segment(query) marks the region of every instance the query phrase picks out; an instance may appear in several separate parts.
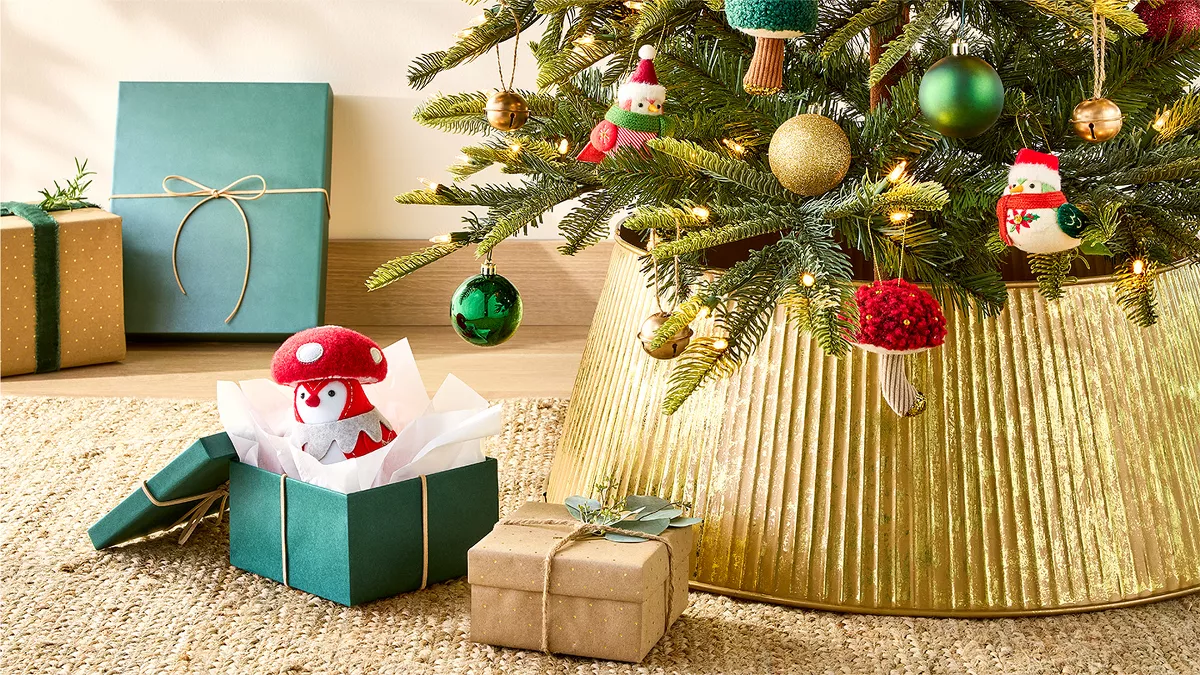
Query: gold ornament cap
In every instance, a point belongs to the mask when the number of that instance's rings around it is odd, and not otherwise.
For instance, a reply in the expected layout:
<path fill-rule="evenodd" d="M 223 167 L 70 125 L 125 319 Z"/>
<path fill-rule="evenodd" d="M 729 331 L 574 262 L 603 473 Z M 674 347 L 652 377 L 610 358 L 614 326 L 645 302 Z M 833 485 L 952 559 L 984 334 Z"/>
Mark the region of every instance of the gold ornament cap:
<path fill-rule="evenodd" d="M 520 129 L 528 122 L 530 115 L 528 104 L 524 97 L 515 92 L 506 90 L 493 93 L 489 98 L 485 106 L 486 119 L 492 127 L 502 131 L 512 131 Z"/>
<path fill-rule="evenodd" d="M 1105 98 L 1091 98 L 1078 104 L 1073 111 L 1071 122 L 1077 135 L 1086 141 L 1093 143 L 1100 143 L 1111 139 L 1117 135 L 1122 127 L 1124 117 L 1119 107 L 1112 100 Z"/>
<path fill-rule="evenodd" d="M 665 360 L 674 358 L 683 352 L 689 344 L 694 333 L 690 326 L 685 326 L 656 349 L 651 349 L 650 346 L 659 328 L 672 316 L 668 312 L 659 312 L 652 315 L 643 322 L 638 333 L 638 338 L 645 352 L 655 359 Z"/>

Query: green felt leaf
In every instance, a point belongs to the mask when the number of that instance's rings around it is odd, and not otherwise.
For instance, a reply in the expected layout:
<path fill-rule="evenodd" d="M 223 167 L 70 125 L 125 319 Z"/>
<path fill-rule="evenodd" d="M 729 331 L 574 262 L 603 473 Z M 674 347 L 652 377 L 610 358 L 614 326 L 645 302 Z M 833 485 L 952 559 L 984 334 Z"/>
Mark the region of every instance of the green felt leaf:
<path fill-rule="evenodd" d="M 698 524 L 702 522 L 702 518 L 690 517 L 679 517 L 671 520 L 668 527 L 677 528 L 687 527 Z"/>
<path fill-rule="evenodd" d="M 670 520 L 681 516 L 683 512 L 681 509 L 675 508 L 668 508 L 653 512 L 649 512 L 637 519 L 640 520 L 665 519 Z"/>
<path fill-rule="evenodd" d="M 662 498 L 651 496 L 631 495 L 625 498 L 625 508 L 631 510 L 637 509 L 641 508 L 648 512 L 654 512 L 668 507 L 670 502 Z"/>

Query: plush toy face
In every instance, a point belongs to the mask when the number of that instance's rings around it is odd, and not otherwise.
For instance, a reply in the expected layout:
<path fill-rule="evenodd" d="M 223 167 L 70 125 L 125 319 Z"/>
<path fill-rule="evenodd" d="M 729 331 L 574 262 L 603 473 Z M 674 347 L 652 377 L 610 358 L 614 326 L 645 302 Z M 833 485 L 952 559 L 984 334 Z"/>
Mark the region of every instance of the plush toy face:
<path fill-rule="evenodd" d="M 658 116 L 662 114 L 666 96 L 666 89 L 659 85 L 650 85 L 635 83 L 627 83 L 620 88 L 618 99 L 620 106 L 623 110 L 641 114 Z"/>
<path fill-rule="evenodd" d="M 1004 194 L 1035 194 L 1059 191 L 1061 184 L 1059 174 L 1046 167 L 1018 165 L 1013 167 L 1010 171 Z"/>
<path fill-rule="evenodd" d="M 300 383 L 295 387 L 294 396 L 295 407 L 299 421 L 307 424 L 322 424 L 339 420 L 349 404 L 349 392 L 345 382 L 338 380 L 324 380 Z"/>

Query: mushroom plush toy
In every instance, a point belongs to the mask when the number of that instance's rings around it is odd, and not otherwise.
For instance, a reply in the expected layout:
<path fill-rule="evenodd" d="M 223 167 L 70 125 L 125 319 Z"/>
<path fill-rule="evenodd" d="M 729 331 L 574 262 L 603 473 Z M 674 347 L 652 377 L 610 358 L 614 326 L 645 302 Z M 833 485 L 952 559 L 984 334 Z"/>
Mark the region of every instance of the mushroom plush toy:
<path fill-rule="evenodd" d="M 302 331 L 291 336 L 274 354 L 271 370 L 272 379 L 278 384 L 292 387 L 296 424 L 290 437 L 292 444 L 325 464 L 329 464 L 368 454 L 386 445 L 397 437 L 391 425 L 368 399 L 362 385 L 380 382 L 387 374 L 386 359 L 378 344 L 360 333 L 338 326 L 323 326 Z"/>
<path fill-rule="evenodd" d="M 743 81 L 744 88 L 747 93 L 758 96 L 773 94 L 782 90 L 783 64 L 786 39 L 800 36 L 810 32 L 816 27 L 818 11 L 817 0 L 726 0 L 725 9 L 727 20 L 732 27 L 756 38 L 755 52 Z"/>
<path fill-rule="evenodd" d="M 856 291 L 856 301 L 859 312 L 859 331 L 854 341 L 862 349 L 880 354 L 882 359 L 880 381 L 883 397 L 897 414 L 906 417 L 914 417 L 925 411 L 926 399 L 909 381 L 905 372 L 904 356 L 923 352 L 942 345 L 946 334 L 946 322 L 939 304 L 929 293 L 902 279 L 893 279 L 862 286 Z"/>

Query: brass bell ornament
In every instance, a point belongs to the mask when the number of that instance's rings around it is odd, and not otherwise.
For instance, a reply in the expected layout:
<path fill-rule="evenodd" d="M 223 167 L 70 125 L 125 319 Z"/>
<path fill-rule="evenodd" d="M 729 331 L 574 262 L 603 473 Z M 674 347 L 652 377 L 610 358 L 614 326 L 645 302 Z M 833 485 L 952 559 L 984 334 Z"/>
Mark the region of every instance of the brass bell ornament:
<path fill-rule="evenodd" d="M 485 106 L 486 119 L 491 126 L 501 131 L 514 131 L 519 129 L 527 123 L 530 117 L 528 102 L 519 94 L 513 91 L 503 90 L 496 92 L 489 97 Z"/>
<path fill-rule="evenodd" d="M 1071 122 L 1077 135 L 1081 138 L 1091 143 L 1100 143 L 1111 139 L 1118 134 L 1123 124 L 1123 115 L 1119 107 L 1112 100 L 1105 98 L 1091 98 L 1078 104 L 1073 111 Z"/>
<path fill-rule="evenodd" d="M 638 338 L 645 352 L 653 358 L 662 360 L 673 359 L 684 351 L 688 345 L 694 333 L 690 326 L 685 326 L 656 349 L 651 349 L 651 344 L 657 331 L 672 315 L 667 312 L 659 312 L 652 315 L 643 322 L 639 331 Z"/>

